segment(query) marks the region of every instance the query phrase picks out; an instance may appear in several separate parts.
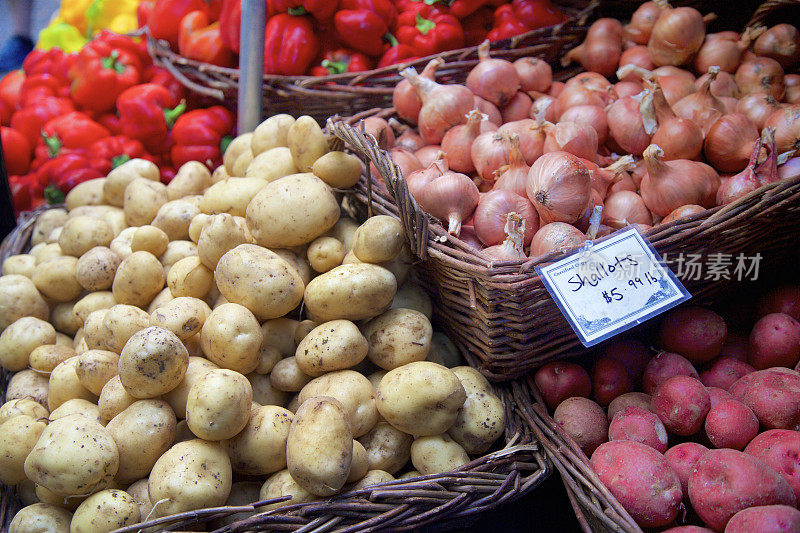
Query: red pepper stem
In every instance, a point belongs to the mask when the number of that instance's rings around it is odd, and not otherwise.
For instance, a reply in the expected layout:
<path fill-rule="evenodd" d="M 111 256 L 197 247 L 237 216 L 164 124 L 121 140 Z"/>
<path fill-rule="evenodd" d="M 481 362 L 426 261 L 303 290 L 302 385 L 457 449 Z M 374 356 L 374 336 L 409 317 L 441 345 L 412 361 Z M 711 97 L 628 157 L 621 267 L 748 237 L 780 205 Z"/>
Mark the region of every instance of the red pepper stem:
<path fill-rule="evenodd" d="M 436 23 L 432 20 L 423 18 L 418 12 L 416 18 L 416 27 L 419 32 L 423 35 L 427 35 L 427 33 L 436 27 Z"/>
<path fill-rule="evenodd" d="M 186 105 L 185 101 L 181 101 L 175 108 L 163 110 L 164 115 L 166 124 L 170 130 L 174 125 L 179 116 L 186 110 Z"/>
<path fill-rule="evenodd" d="M 123 64 L 117 61 L 119 57 L 119 51 L 114 48 L 109 56 L 102 58 L 102 62 L 103 68 L 113 69 L 116 73 L 121 74 L 125 72 L 126 68 Z"/>
<path fill-rule="evenodd" d="M 47 148 L 47 151 L 50 158 L 55 158 L 59 155 L 62 144 L 60 140 L 57 135 L 49 136 L 42 130 L 41 134 L 44 142 Z"/>

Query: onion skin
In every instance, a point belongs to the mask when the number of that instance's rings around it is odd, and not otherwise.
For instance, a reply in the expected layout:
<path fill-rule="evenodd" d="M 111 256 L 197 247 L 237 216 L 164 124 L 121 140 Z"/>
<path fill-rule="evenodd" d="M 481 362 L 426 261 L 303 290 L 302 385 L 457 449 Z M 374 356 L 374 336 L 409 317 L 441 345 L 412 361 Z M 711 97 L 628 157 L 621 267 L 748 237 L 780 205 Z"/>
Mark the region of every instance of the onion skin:
<path fill-rule="evenodd" d="M 431 165 L 438 159 L 439 159 L 438 155 L 441 150 L 441 146 L 437 145 L 428 145 L 430 146 L 425 146 L 414 152 L 414 156 L 419 160 L 423 167 L 423 168 L 427 168 Z"/>
<path fill-rule="evenodd" d="M 503 123 L 524 119 L 529 117 L 533 101 L 526 93 L 521 91 L 516 93 L 505 107 L 501 109 L 501 114 Z"/>
<path fill-rule="evenodd" d="M 568 52 L 562 60 L 562 65 L 566 66 L 571 62 L 576 61 L 582 65 L 584 69 L 601 74 L 610 78 L 614 73 L 618 65 L 622 50 L 622 25 L 618 20 L 609 18 L 601 18 L 592 24 L 589 29 L 585 40 L 582 44 Z"/>
<path fill-rule="evenodd" d="M 716 74 L 715 70 L 711 70 L 710 75 L 696 92 L 683 98 L 672 106 L 673 111 L 680 117 L 691 120 L 697 124 L 705 135 L 716 120 L 727 112 L 726 105 L 710 92 L 710 85 L 715 78 Z"/>
<path fill-rule="evenodd" d="M 487 115 L 488 121 L 499 127 L 503 122 L 501 112 L 495 105 L 488 101 L 483 99 L 478 96 L 474 96 L 473 99 L 474 105 L 473 107 L 482 113 Z"/>
<path fill-rule="evenodd" d="M 747 165 L 753 148 L 753 144 L 759 137 L 758 131 L 753 123 L 745 115 L 736 113 L 724 115 L 717 120 L 708 131 L 704 144 L 704 152 L 707 159 L 714 168 L 721 172 L 732 173 L 742 171 Z"/>
<path fill-rule="evenodd" d="M 778 175 L 779 179 L 788 179 L 793 178 L 800 175 L 800 157 L 794 157 L 785 162 L 784 164 L 778 167 Z"/>
<path fill-rule="evenodd" d="M 387 121 L 382 118 L 373 116 L 364 120 L 364 129 L 367 134 L 371 134 L 376 140 L 380 148 L 387 150 L 394 146 L 395 138 L 394 132 Z"/>
<path fill-rule="evenodd" d="M 663 12 L 653 28 L 648 44 L 648 49 L 654 64 L 658 66 L 670 65 L 680 66 L 689 62 L 702 46 L 705 36 L 705 23 L 702 16 L 697 10 L 687 7 L 680 7 Z"/>
<path fill-rule="evenodd" d="M 475 233 L 474 227 L 471 225 L 462 225 L 460 233 L 457 238 L 458 239 L 468 246 L 476 250 L 480 250 L 484 249 L 484 245 L 480 241 Z"/>
<path fill-rule="evenodd" d="M 756 93 L 745 96 L 737 102 L 736 112 L 747 116 L 759 131 L 763 129 L 769 117 L 775 112 L 781 109 L 781 105 L 771 96 L 763 93 Z"/>
<path fill-rule="evenodd" d="M 418 116 L 422 106 L 422 101 L 416 91 L 408 80 L 401 80 L 395 88 L 393 95 L 393 106 L 400 117 L 413 124 L 417 124 Z M 426 66 L 420 75 L 431 80 L 435 80 L 435 72 L 445 61 L 440 58 L 433 58 Z"/>
<path fill-rule="evenodd" d="M 763 141 L 760 137 L 754 144 L 749 161 L 745 169 L 741 172 L 725 180 L 718 189 L 716 197 L 716 201 L 718 205 L 724 205 L 735 201 L 759 188 L 761 184 L 756 174 L 755 169 Z"/>
<path fill-rule="evenodd" d="M 434 162 L 420 170 L 416 171 L 405 176 L 406 181 L 409 192 L 413 198 L 419 202 L 422 191 L 425 187 L 435 179 L 442 176 L 448 169 L 446 163 L 443 159 L 436 159 Z M 439 152 L 440 156 L 443 153 Z"/>
<path fill-rule="evenodd" d="M 510 143 L 506 137 L 501 131 L 484 133 L 478 136 L 474 141 L 470 149 L 471 158 L 477 172 L 484 182 L 493 183 L 495 178 L 494 174 L 501 166 L 509 164 Z"/>
<path fill-rule="evenodd" d="M 425 146 L 421 137 L 410 128 L 396 138 L 394 146 L 396 148 L 403 149 L 413 153 Z"/>
<path fill-rule="evenodd" d="M 499 244 L 486 248 L 481 252 L 488 257 L 493 261 L 519 261 L 525 259 L 524 246 L 522 241 L 523 237 L 522 232 L 524 231 L 526 220 L 522 218 L 518 213 L 513 212 L 506 214 L 504 228 L 505 239 Z"/>
<path fill-rule="evenodd" d="M 793 104 L 800 104 L 800 75 L 796 74 L 786 74 L 784 77 L 784 82 L 786 89 L 784 100 L 786 103 Z"/>
<path fill-rule="evenodd" d="M 512 192 L 527 199 L 526 185 L 528 173 L 530 168 L 526 163 L 524 158 L 520 150 L 520 145 L 519 136 L 514 133 L 509 133 L 511 145 L 509 156 L 509 165 L 501 167 L 496 173 L 497 178 L 493 188 L 496 190 L 504 190 Z M 538 221 L 536 226 L 538 229 Z"/>
<path fill-rule="evenodd" d="M 594 88 L 576 84 L 567 86 L 550 107 L 553 112 L 555 117 L 559 117 L 567 110 L 572 107 L 580 105 L 592 105 L 601 107 L 605 107 L 608 97 L 608 89 L 599 90 Z"/>
<path fill-rule="evenodd" d="M 439 144 L 447 130 L 456 125 L 464 123 L 466 115 L 474 106 L 474 96 L 467 87 L 460 85 L 441 85 L 431 80 L 419 76 L 411 66 L 400 72 L 402 76 L 409 80 L 419 94 L 423 104 L 418 117 L 419 132 L 424 141 L 428 144 Z"/>
<path fill-rule="evenodd" d="M 582 159 L 586 159 L 590 160 L 597 157 L 598 149 L 598 137 L 594 128 L 589 125 L 566 121 L 561 121 L 554 125 L 546 125 L 547 134 L 544 145 L 544 152 L 564 151 L 572 154 Z"/>
<path fill-rule="evenodd" d="M 561 121 L 567 121 L 590 126 L 594 129 L 598 137 L 598 144 L 604 144 L 608 135 L 608 126 L 607 115 L 604 109 L 600 106 L 584 105 L 580 105 L 569 108 L 563 113 L 559 119 Z"/>
<path fill-rule="evenodd" d="M 479 62 L 469 73 L 465 85 L 476 95 L 488 101 L 501 108 L 507 105 L 520 88 L 520 80 L 514 65 L 506 60 L 489 57 L 489 40 L 482 42 L 478 47 Z"/>
<path fill-rule="evenodd" d="M 530 118 L 535 119 L 540 116 L 545 120 L 552 122 L 556 121 L 558 117 L 556 114 L 556 107 L 555 105 L 556 97 L 548 95 L 536 97 L 531 108 Z"/>
<path fill-rule="evenodd" d="M 665 217 L 661 222 L 661 224 L 669 223 L 682 218 L 698 214 L 704 213 L 708 210 L 705 207 L 694 204 L 688 204 L 680 207 L 674 210 Z"/>
<path fill-rule="evenodd" d="M 749 47 L 751 40 L 750 31 L 746 31 L 740 39 L 734 40 L 727 38 L 710 38 L 712 35 L 707 35 L 705 40 L 694 60 L 694 67 L 696 72 L 707 72 L 709 68 L 719 65 L 721 72 L 734 73 L 741 62 L 741 58 L 744 51 Z"/>
<path fill-rule="evenodd" d="M 721 97 L 728 97 L 739 98 L 740 92 L 736 83 L 733 75 L 724 71 L 720 71 L 714 80 L 710 84 L 710 91 L 714 96 Z M 699 89 L 710 76 L 707 72 L 695 80 L 695 86 Z"/>
<path fill-rule="evenodd" d="M 800 34 L 796 28 L 789 24 L 779 24 L 769 29 L 756 40 L 753 47 L 754 51 L 757 55 L 767 57 L 775 60 L 784 68 L 789 68 L 796 64 L 800 58 Z"/>
<path fill-rule="evenodd" d="M 655 68 L 646 46 L 640 46 L 642 45 L 629 48 L 622 53 L 618 63 L 620 67 L 628 64 L 632 64 L 648 70 L 651 70 Z"/>
<path fill-rule="evenodd" d="M 645 204 L 642 198 L 634 192 L 628 191 L 622 191 L 609 194 L 604 200 L 603 221 L 607 223 L 617 221 L 617 222 L 625 220 L 629 223 L 636 223 L 652 225 L 653 221 L 652 215 Z"/>
<path fill-rule="evenodd" d="M 716 195 L 720 183 L 718 174 L 710 167 L 698 162 L 686 160 L 679 160 L 667 161 L 663 160 L 663 151 L 656 145 L 651 145 L 644 151 L 644 158 L 647 170 L 641 183 L 640 190 L 643 200 L 652 213 L 662 217 L 681 206 L 689 204 L 696 204 L 708 207 L 715 205 Z"/>
<path fill-rule="evenodd" d="M 502 125 L 498 131 L 505 134 L 516 134 L 519 138 L 520 148 L 526 164 L 530 165 L 540 157 L 543 152 L 543 148 L 546 134 L 542 123 L 532 119 L 522 119 L 524 120 L 509 122 Z"/>
<path fill-rule="evenodd" d="M 551 152 L 541 156 L 533 165 L 529 172 L 526 188 L 527 196 L 534 205 L 539 213 L 541 220 L 546 224 L 553 222 L 575 222 L 582 215 L 589 203 L 591 196 L 591 188 L 589 172 L 585 165 L 574 155 L 564 152 Z"/>
<path fill-rule="evenodd" d="M 615 101 L 630 96 L 634 96 L 642 91 L 644 87 L 639 81 L 623 80 L 614 85 L 613 90 L 613 100 Z"/>
<path fill-rule="evenodd" d="M 525 57 L 515 60 L 513 65 L 517 72 L 522 91 L 536 91 L 541 93 L 545 93 L 550 89 L 553 80 L 552 69 L 548 63 L 538 58 Z"/>
<path fill-rule="evenodd" d="M 401 175 L 405 177 L 418 170 L 424 169 L 418 158 L 412 153 L 403 149 L 396 148 L 390 151 L 391 159 L 397 164 L 401 171 Z"/>
<path fill-rule="evenodd" d="M 479 201 L 479 192 L 477 187 L 469 177 L 463 174 L 448 171 L 429 183 L 422 189 L 419 200 L 420 205 L 426 212 L 447 223 L 449 233 L 455 235 L 459 234 L 462 222 L 471 217 Z"/>
<path fill-rule="evenodd" d="M 610 135 L 619 146 L 628 153 L 636 155 L 641 155 L 646 147 L 650 144 L 651 136 L 645 130 L 640 109 L 640 103 L 633 97 L 626 97 L 613 103 L 608 111 L 607 117 Z"/>
<path fill-rule="evenodd" d="M 585 234 L 570 224 L 559 222 L 543 225 L 535 234 L 531 242 L 530 253 L 530 257 L 539 257 L 555 251 L 562 252 L 579 247 L 588 240 Z"/>
<path fill-rule="evenodd" d="M 775 128 L 775 137 L 776 149 L 779 154 L 793 150 L 800 150 L 800 104 L 795 104 L 774 112 L 766 121 L 765 127 L 771 127 Z"/>
<path fill-rule="evenodd" d="M 481 133 L 494 131 L 498 127 L 484 119 L 485 115 L 476 110 L 468 112 L 466 124 L 456 126 L 447 131 L 442 139 L 441 148 L 444 152 L 450 169 L 462 173 L 470 173 L 476 171 L 470 154 L 470 150 L 473 142 Z"/>
<path fill-rule="evenodd" d="M 677 116 L 669 105 L 658 82 L 653 85 L 654 99 L 654 107 L 658 123 L 658 128 L 650 141 L 663 149 L 665 160 L 682 159 L 698 159 L 703 147 L 703 134 L 700 128 L 691 120 Z"/>
<path fill-rule="evenodd" d="M 736 83 L 739 88 L 742 95 L 761 92 L 769 94 L 778 101 L 783 98 L 785 90 L 783 69 L 778 62 L 773 59 L 766 57 L 759 57 L 757 59 L 743 62 L 736 71 L 735 76 Z"/>
<path fill-rule="evenodd" d="M 530 244 L 531 240 L 539 227 L 539 217 L 534 207 L 528 199 L 510 191 L 495 189 L 481 196 L 473 216 L 473 224 L 476 234 L 482 243 L 487 246 L 493 246 L 502 242 L 507 237 L 504 229 L 508 213 L 517 212 L 521 219 L 525 221 L 525 228 L 523 236 L 523 241 L 526 246 Z"/>
<path fill-rule="evenodd" d="M 639 45 L 646 45 L 650 38 L 653 29 L 659 17 L 665 8 L 657 2 L 649 1 L 640 5 L 632 15 L 630 23 L 624 27 L 624 37 Z"/>

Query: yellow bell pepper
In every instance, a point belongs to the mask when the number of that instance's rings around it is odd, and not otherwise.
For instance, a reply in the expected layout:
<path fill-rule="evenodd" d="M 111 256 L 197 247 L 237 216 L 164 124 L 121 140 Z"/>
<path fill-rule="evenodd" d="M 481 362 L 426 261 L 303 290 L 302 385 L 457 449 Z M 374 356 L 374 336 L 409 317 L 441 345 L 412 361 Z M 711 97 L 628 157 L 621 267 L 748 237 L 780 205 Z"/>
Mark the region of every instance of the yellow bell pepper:
<path fill-rule="evenodd" d="M 136 12 L 140 0 L 92 0 L 86 12 L 86 18 L 88 22 L 88 28 L 91 35 L 105 29 L 109 29 L 117 33 L 126 33 L 137 29 Z M 119 20 L 115 21 L 116 17 L 125 16 Z"/>
<path fill-rule="evenodd" d="M 59 48 L 66 53 L 78 52 L 88 41 L 77 27 L 71 25 L 56 18 L 50 25 L 45 28 L 40 32 L 36 48 L 42 50 L 47 50 L 55 47 Z"/>
<path fill-rule="evenodd" d="M 87 11 L 95 0 L 62 0 L 59 11 L 59 17 L 62 21 L 75 27 L 83 34 L 87 35 L 89 22 L 86 15 Z"/>
<path fill-rule="evenodd" d="M 123 34 L 132 32 L 138 29 L 138 20 L 135 14 L 125 14 L 117 14 L 108 24 L 107 29 L 118 34 Z"/>

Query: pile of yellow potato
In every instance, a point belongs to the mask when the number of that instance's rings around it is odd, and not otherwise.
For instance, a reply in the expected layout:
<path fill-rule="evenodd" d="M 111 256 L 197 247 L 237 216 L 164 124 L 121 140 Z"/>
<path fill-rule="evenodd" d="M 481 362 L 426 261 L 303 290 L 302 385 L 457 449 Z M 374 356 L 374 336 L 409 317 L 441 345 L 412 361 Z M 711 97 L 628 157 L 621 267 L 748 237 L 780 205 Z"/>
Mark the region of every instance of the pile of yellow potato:
<path fill-rule="evenodd" d="M 30 251 L 4 260 L 0 288 L 0 366 L 14 373 L 0 411 L 0 482 L 16 486 L 26 506 L 14 518 L 9 531 L 101 532 L 184 511 L 291 495 L 291 499 L 261 509 L 321 499 L 348 490 L 394 479 L 453 470 L 488 450 L 505 428 L 504 406 L 479 372 L 460 364 L 454 344 L 431 327 L 431 302 L 419 286 L 407 280 L 411 261 L 398 220 L 376 215 L 361 225 L 341 214 L 339 190 L 353 185 L 363 171 L 359 158 L 330 149 L 325 135 L 313 118 L 278 115 L 265 120 L 254 133 L 237 136 L 224 155 L 224 164 L 211 173 L 201 163 L 187 162 L 169 185 L 163 185 L 152 162 L 134 159 L 116 168 L 107 177 L 80 184 L 66 197 L 66 208 L 43 212 L 34 226 Z"/>

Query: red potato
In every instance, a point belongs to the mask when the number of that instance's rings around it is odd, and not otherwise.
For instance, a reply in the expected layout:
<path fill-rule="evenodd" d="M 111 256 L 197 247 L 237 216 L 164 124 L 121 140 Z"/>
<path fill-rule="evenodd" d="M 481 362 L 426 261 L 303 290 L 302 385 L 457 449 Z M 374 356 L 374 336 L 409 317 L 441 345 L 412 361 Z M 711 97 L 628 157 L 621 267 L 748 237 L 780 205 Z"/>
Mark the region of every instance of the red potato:
<path fill-rule="evenodd" d="M 534 380 L 545 401 L 549 410 L 553 410 L 566 399 L 575 396 L 588 397 L 591 392 L 591 381 L 587 372 L 584 368 L 576 364 L 568 362 L 551 362 L 541 367 L 534 376 Z"/>
<path fill-rule="evenodd" d="M 647 365 L 642 379 L 644 392 L 648 394 L 652 395 L 661 384 L 672 377 L 683 375 L 700 379 L 696 370 L 689 360 L 679 354 L 668 352 L 661 352 L 654 357 Z"/>
<path fill-rule="evenodd" d="M 704 454 L 708 452 L 708 448 L 700 444 L 692 442 L 686 442 L 672 447 L 665 452 L 664 456 L 678 475 L 680 480 L 683 494 L 685 499 L 688 499 L 688 480 L 691 473 L 697 463 Z"/>
<path fill-rule="evenodd" d="M 728 357 L 746 362 L 749 348 L 749 337 L 744 334 L 736 332 L 729 332 L 725 342 L 720 353 L 720 358 L 724 357 Z"/>
<path fill-rule="evenodd" d="M 748 374 L 732 385 L 729 391 L 734 397 L 749 407 L 754 413 L 762 425 L 768 429 L 787 429 L 796 430 L 800 429 L 800 373 L 786 368 L 772 368 Z"/>
<path fill-rule="evenodd" d="M 758 434 L 759 423 L 756 417 L 748 407 L 734 399 L 719 403 L 710 409 L 705 421 L 705 428 L 706 434 L 713 445 L 717 448 L 729 448 L 741 451 Z"/>
<path fill-rule="evenodd" d="M 719 355 L 727 335 L 727 327 L 722 317 L 710 310 L 703 308 L 690 306 L 670 311 L 661 322 L 660 329 L 661 345 L 665 350 L 683 355 L 691 362 L 701 364 L 709 361 Z"/>
<path fill-rule="evenodd" d="M 625 367 L 619 361 L 605 357 L 601 357 L 596 362 L 592 372 L 592 386 L 593 394 L 596 400 L 600 405 L 605 406 L 609 405 L 616 397 L 633 390 L 633 385 L 630 377 Z"/>
<path fill-rule="evenodd" d="M 694 435 L 701 429 L 706 416 L 710 409 L 710 396 L 700 381 L 694 378 L 685 376 L 675 376 L 662 384 L 652 396 L 651 405 L 654 413 L 660 418 L 667 430 L 677 435 L 684 436 Z"/>
<path fill-rule="evenodd" d="M 573 397 L 565 400 L 556 408 L 553 418 L 578 445 L 589 458 L 597 447 L 608 440 L 608 421 L 605 413 L 601 407 L 591 400 L 581 397 Z"/>
<path fill-rule="evenodd" d="M 716 387 L 708 387 L 707 385 L 706 389 L 709 394 L 711 402 L 711 407 L 712 409 L 718 404 L 725 401 L 734 399 L 733 395 L 726 390 Z"/>
<path fill-rule="evenodd" d="M 651 447 L 660 453 L 666 452 L 668 448 L 668 437 L 667 432 L 663 424 L 657 416 L 649 410 L 634 406 L 630 406 L 617 413 L 612 420 L 609 426 L 609 441 L 621 440 L 639 442 Z"/>
<path fill-rule="evenodd" d="M 740 511 L 732 517 L 726 526 L 725 533 L 750 533 L 754 532 L 771 533 L 795 533 L 800 531 L 800 510 L 784 505 L 769 505 L 752 507 Z"/>
<path fill-rule="evenodd" d="M 722 356 L 714 360 L 710 367 L 700 373 L 700 381 L 707 387 L 716 387 L 721 389 L 728 390 L 732 384 L 739 380 L 744 375 L 754 372 L 756 369 L 750 365 L 742 361 L 729 357 Z"/>
<path fill-rule="evenodd" d="M 789 315 L 781 313 L 772 313 L 766 315 L 758 320 L 751 331 L 749 342 L 748 362 L 754 367 L 759 370 L 777 366 L 794 367 L 800 359 L 800 323 Z"/>
<path fill-rule="evenodd" d="M 670 524 L 676 517 L 681 507 L 682 493 L 679 477 L 664 456 L 652 448 L 641 443 L 629 441 L 615 441 L 602 444 L 591 457 L 591 464 L 599 478 L 636 522 L 643 527 L 661 527 Z"/>
<path fill-rule="evenodd" d="M 796 431 L 776 429 L 764 432 L 754 438 L 743 451 L 761 460 L 783 477 L 791 487 L 798 501 L 800 501 L 800 434 Z"/>
<path fill-rule="evenodd" d="M 750 455 L 735 450 L 725 449 L 709 450 L 700 458 L 690 476 L 688 486 L 689 499 L 694 509 L 703 521 L 711 528 L 720 531 L 724 529 L 730 518 L 743 509 L 754 506 L 781 504 L 795 506 L 796 500 L 791 488 L 785 480 L 762 461 Z"/>
<path fill-rule="evenodd" d="M 651 358 L 651 354 L 646 345 L 637 339 L 623 339 L 609 344 L 605 349 L 603 353 L 604 357 L 610 358 L 618 361 L 624 365 L 636 387 L 640 384 L 645 369 Z"/>
<path fill-rule="evenodd" d="M 788 315 L 796 320 L 800 320 L 800 285 L 786 285 L 771 290 L 764 294 L 759 300 L 757 304 L 757 317 L 760 318 L 772 313 L 783 313 Z"/>
<path fill-rule="evenodd" d="M 613 419 L 616 414 L 626 408 L 632 406 L 639 407 L 646 410 L 651 411 L 650 405 L 651 399 L 650 395 L 639 392 L 629 392 L 615 398 L 608 406 L 608 415 L 609 419 Z"/>

